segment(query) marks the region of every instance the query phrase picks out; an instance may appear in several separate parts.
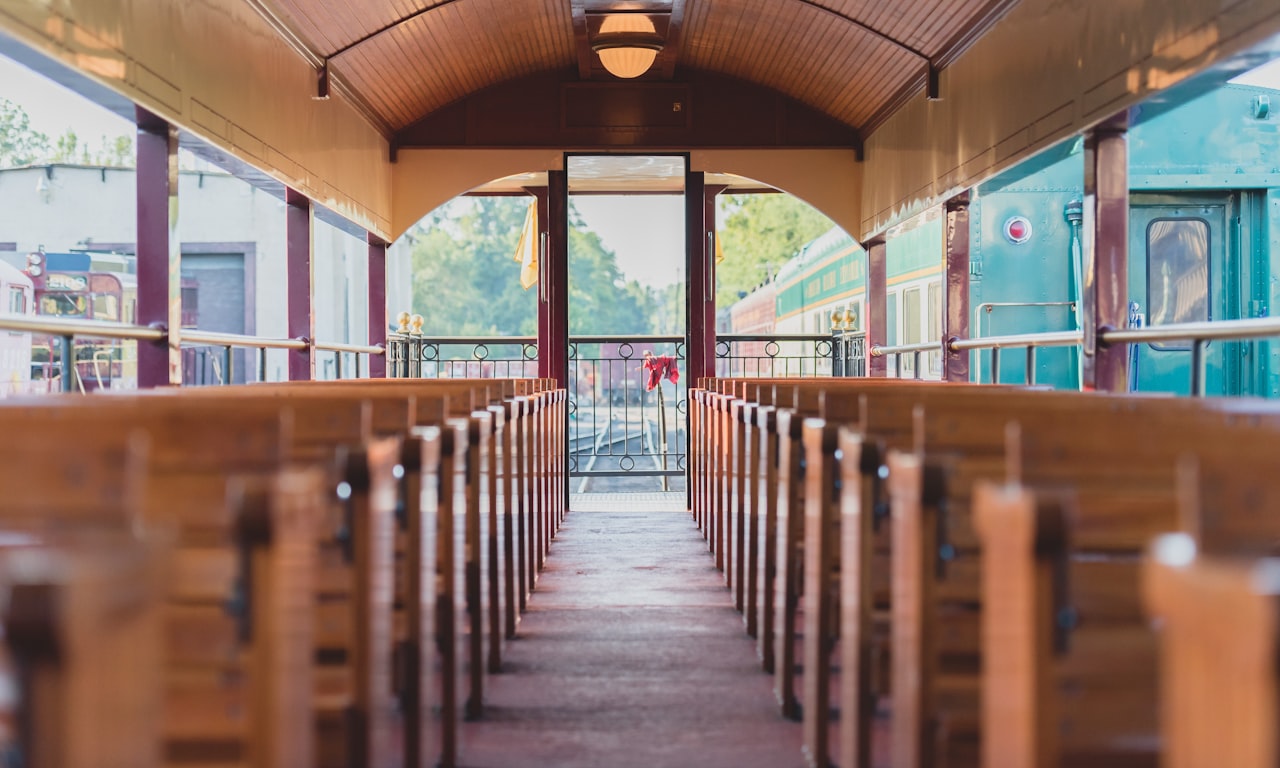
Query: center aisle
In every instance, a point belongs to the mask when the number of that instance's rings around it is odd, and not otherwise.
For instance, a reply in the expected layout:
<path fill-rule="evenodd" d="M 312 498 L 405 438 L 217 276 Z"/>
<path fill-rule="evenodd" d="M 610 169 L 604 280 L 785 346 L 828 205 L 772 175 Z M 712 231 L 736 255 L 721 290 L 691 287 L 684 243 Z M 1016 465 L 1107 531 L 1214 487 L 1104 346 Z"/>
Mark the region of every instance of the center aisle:
<path fill-rule="evenodd" d="M 507 646 L 504 673 L 489 678 L 485 720 L 463 726 L 460 763 L 467 768 L 785 768 L 802 766 L 800 725 L 778 717 L 769 677 L 761 671 L 753 645 L 688 512 L 674 511 L 655 497 L 606 496 L 605 503 L 582 509 L 581 497 L 561 528 L 520 629 L 520 637 Z"/>

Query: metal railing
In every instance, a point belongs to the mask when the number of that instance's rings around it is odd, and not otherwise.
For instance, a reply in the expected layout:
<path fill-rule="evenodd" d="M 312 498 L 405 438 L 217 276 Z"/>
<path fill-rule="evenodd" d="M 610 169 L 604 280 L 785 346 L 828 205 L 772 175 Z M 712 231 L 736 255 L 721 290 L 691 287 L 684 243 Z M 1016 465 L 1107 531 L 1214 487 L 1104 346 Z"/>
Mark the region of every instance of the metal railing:
<path fill-rule="evenodd" d="M 387 376 L 396 378 L 537 378 L 537 337 L 526 336 L 498 337 L 427 337 L 417 333 L 397 333 L 388 335 L 387 350 Z"/>
<path fill-rule="evenodd" d="M 893 357 L 895 371 L 900 373 L 903 369 L 902 363 L 903 355 L 911 355 L 913 379 L 922 379 L 921 372 L 920 357 L 922 353 L 939 352 L 943 350 L 942 342 L 937 341 L 888 346 L 882 345 L 876 345 L 871 348 L 871 357 Z"/>
<path fill-rule="evenodd" d="M 124 364 L 124 342 L 169 343 L 170 335 L 166 329 L 115 322 L 42 316 L 15 315 L 0 313 L 0 330 L 48 337 L 56 342 L 59 353 L 58 368 L 59 388 L 64 392 L 85 391 L 84 378 L 77 370 L 77 363 L 85 363 L 98 370 L 103 365 Z M 343 375 L 342 355 L 355 355 L 355 374 L 360 372 L 360 357 L 385 354 L 383 347 L 332 342 L 312 342 L 306 339 L 273 338 L 183 328 L 176 331 L 177 341 L 185 352 L 195 351 L 201 363 L 196 375 L 208 383 L 231 384 L 234 380 L 233 348 L 255 349 L 259 351 L 258 380 L 266 381 L 266 354 L 269 349 L 330 352 L 338 356 L 337 370 L 339 379 Z M 87 361 L 79 359 L 76 339 L 103 339 L 121 343 L 120 349 L 107 351 L 107 358 L 101 358 L 102 350 L 91 350 L 91 356 Z M 53 343 L 48 346 L 52 366 Z M 212 370 L 213 376 L 206 375 L 205 370 Z M 216 356 L 208 350 L 216 350 Z"/>
<path fill-rule="evenodd" d="M 718 334 L 716 342 L 716 372 L 718 376 L 744 378 L 789 377 L 820 377 L 833 375 L 835 352 L 834 336 L 829 334 Z"/>
<path fill-rule="evenodd" d="M 1205 389 L 1205 346 L 1212 341 L 1240 341 L 1280 338 L 1280 318 L 1268 317 L 1174 324 L 1124 329 L 1103 329 L 1097 335 L 1098 345 L 1130 344 L 1179 341 L 1191 343 L 1191 392 L 1193 396 L 1203 396 Z M 873 345 L 870 352 L 873 357 L 909 355 L 927 351 L 987 351 L 990 368 L 993 372 L 993 383 L 999 383 L 1000 357 L 1002 349 L 1025 349 L 1024 383 L 1033 384 L 1037 350 L 1052 347 L 1082 347 L 1085 340 L 1081 330 L 995 336 L 908 345 Z"/>
<path fill-rule="evenodd" d="M 1205 391 L 1205 346 L 1213 340 L 1232 341 L 1242 341 L 1280 337 L 1280 318 L 1268 317 L 1175 324 L 1126 329 L 1105 329 L 1098 334 L 1098 344 L 1115 344 L 1184 341 L 1191 342 L 1191 396 L 1203 396 Z"/>
<path fill-rule="evenodd" d="M 975 339 L 954 339 L 949 342 L 950 349 L 954 351 L 987 350 L 989 354 L 989 365 L 992 372 L 992 383 L 999 383 L 1000 361 L 1001 350 L 1013 348 L 1025 348 L 1024 383 L 1028 385 L 1035 385 L 1036 351 L 1042 348 L 1069 346 L 1080 346 L 1083 342 L 1083 335 L 1081 331 L 1075 330 L 1016 335 L 994 336 Z"/>
<path fill-rule="evenodd" d="M 833 348 L 833 366 L 832 375 L 838 377 L 859 377 L 867 375 L 866 331 L 844 331 L 836 328 L 833 332 L 832 340 Z"/>
<path fill-rule="evenodd" d="M 687 465 L 686 447 L 687 379 L 685 363 L 685 339 L 680 336 L 635 335 L 631 336 L 572 336 L 569 341 L 569 435 L 570 475 L 583 478 L 578 491 L 586 490 L 591 478 L 659 477 L 663 491 L 669 489 L 669 478 L 684 475 Z M 649 357 L 671 357 L 679 374 L 677 382 L 662 380 L 650 391 L 645 359 Z M 637 486 L 618 479 L 609 484 L 612 490 L 630 489 Z"/>

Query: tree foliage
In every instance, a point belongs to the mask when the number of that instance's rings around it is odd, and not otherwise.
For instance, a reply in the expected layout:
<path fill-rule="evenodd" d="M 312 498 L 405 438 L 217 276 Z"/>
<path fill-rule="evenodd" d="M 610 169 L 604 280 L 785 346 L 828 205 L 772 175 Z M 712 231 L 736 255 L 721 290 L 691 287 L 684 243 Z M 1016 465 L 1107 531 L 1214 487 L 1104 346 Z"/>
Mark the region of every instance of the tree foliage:
<path fill-rule="evenodd" d="M 7 167 L 27 165 L 39 162 L 45 157 L 49 149 L 49 140 L 46 135 L 33 129 L 26 111 L 8 99 L 0 98 L 0 167 Z"/>
<path fill-rule="evenodd" d="M 53 163 L 95 165 L 114 167 L 133 167 L 135 163 L 133 138 L 126 135 L 112 137 L 100 136 L 96 149 L 80 138 L 73 129 L 68 129 L 53 141 L 45 134 L 31 127 L 29 116 L 21 106 L 7 99 L 0 98 L 0 167 L 12 167 Z"/>
<path fill-rule="evenodd" d="M 481 197 L 456 200 L 432 213 L 411 230 L 414 309 L 424 317 L 424 329 L 431 335 L 464 335 L 499 336 L 536 334 L 538 285 L 524 291 L 519 282 L 520 264 L 513 258 L 529 204 L 527 198 Z M 615 254 L 605 248 L 597 234 L 587 230 L 572 203 L 569 212 L 570 333 L 617 334 L 650 332 L 656 296 L 635 281 L 627 281 L 617 265 Z"/>
<path fill-rule="evenodd" d="M 719 230 L 724 259 L 717 267 L 717 302 L 720 307 L 727 307 L 738 301 L 741 293 L 748 292 L 768 279 L 806 243 L 830 229 L 834 225 L 828 218 L 798 198 L 785 194 L 732 195 L 721 199 L 721 223 Z"/>

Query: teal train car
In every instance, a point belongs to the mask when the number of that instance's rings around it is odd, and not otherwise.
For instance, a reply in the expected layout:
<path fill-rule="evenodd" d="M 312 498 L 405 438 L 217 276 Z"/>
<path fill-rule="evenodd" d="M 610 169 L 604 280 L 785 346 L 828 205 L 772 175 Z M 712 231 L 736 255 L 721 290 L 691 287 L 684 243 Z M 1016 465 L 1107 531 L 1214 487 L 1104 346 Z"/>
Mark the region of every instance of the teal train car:
<path fill-rule="evenodd" d="M 1129 297 L 1131 326 L 1269 316 L 1280 286 L 1280 90 L 1228 84 L 1177 106 L 1151 101 L 1137 111 L 1129 137 L 1130 173 Z M 973 189 L 970 210 L 970 337 L 979 337 L 1077 329 L 1083 249 L 1083 141 L 1076 138 Z M 832 312 L 846 312 L 863 328 L 866 290 L 866 255 L 852 239 L 836 228 L 806 245 L 775 279 L 777 332 L 812 332 L 829 329 Z M 887 234 L 887 338 L 889 345 L 941 340 L 943 218 L 935 209 Z M 1264 341 L 1210 342 L 1205 350 L 1206 394 L 1280 396 L 1280 344 Z M 1131 385 L 1134 390 L 1183 394 L 1190 392 L 1190 345 L 1165 343 L 1131 346 Z M 1071 347 L 1038 350 L 1033 378 L 1036 383 L 1069 389 L 1079 387 L 1079 352 Z M 1026 374 L 1023 354 L 1002 354 L 999 371 L 992 372 L 988 354 L 972 354 L 971 378 L 982 381 L 1023 382 Z M 940 378 L 942 365 L 938 352 L 920 356 L 920 378 Z M 911 359 L 904 358 L 901 370 L 890 375 L 916 376 Z"/>

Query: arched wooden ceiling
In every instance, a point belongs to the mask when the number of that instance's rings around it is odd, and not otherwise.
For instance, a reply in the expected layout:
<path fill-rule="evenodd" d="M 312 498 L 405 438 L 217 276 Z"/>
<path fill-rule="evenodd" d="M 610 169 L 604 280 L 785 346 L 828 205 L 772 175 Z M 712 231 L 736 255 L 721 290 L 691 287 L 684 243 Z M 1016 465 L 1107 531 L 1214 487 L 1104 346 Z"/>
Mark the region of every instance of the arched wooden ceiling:
<path fill-rule="evenodd" d="M 385 130 L 394 133 L 452 103 L 494 85 L 549 71 L 576 71 L 580 80 L 609 81 L 589 47 L 601 20 L 609 12 L 647 13 L 667 45 L 646 80 L 677 80 L 693 71 L 714 72 L 767 87 L 823 112 L 860 132 L 870 131 L 912 95 L 925 88 L 930 68 L 945 68 L 1018 0 L 250 0 L 272 16 L 339 80 Z"/>

